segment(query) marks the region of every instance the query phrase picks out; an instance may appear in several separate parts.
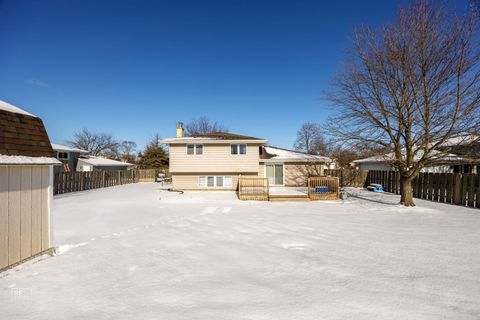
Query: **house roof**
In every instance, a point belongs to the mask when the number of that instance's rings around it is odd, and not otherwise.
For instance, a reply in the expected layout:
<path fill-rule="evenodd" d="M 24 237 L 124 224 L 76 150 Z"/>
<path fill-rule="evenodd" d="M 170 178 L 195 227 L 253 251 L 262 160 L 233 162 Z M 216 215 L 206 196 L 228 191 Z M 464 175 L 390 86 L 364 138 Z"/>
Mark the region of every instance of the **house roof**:
<path fill-rule="evenodd" d="M 465 135 L 467 136 L 462 136 L 450 138 L 445 141 L 441 146 L 443 147 L 462 146 L 474 144 L 480 142 L 480 136 L 476 135 Z"/>
<path fill-rule="evenodd" d="M 170 144 L 175 143 L 186 143 L 190 142 L 195 143 L 225 143 L 226 141 L 231 142 L 240 142 L 253 141 L 263 144 L 267 142 L 267 140 L 255 137 L 248 136 L 231 133 L 225 132 L 210 132 L 212 133 L 199 134 L 178 138 L 167 138 L 160 141 L 160 143 Z"/>
<path fill-rule="evenodd" d="M 54 157 L 54 153 L 47 133 L 41 119 L 17 107 L 0 100 L 0 155 L 36 157 Z"/>
<path fill-rule="evenodd" d="M 263 139 L 255 137 L 248 136 L 231 133 L 225 132 L 210 132 L 212 133 L 196 134 L 191 135 L 191 137 L 198 138 L 206 138 L 220 140 L 263 140 Z"/>
<path fill-rule="evenodd" d="M 66 146 L 58 144 L 51 143 L 53 150 L 58 151 L 72 152 L 83 153 L 88 153 L 88 151 L 82 149 L 71 147 Z"/>
<path fill-rule="evenodd" d="M 354 160 L 353 163 L 383 163 L 396 160 L 395 159 L 395 155 L 392 151 L 392 153 L 374 156 L 362 159 Z M 449 161 L 461 161 L 466 160 L 466 159 L 457 155 L 451 154 L 447 154 L 443 156 L 442 155 L 442 160 Z M 414 161 L 419 161 L 423 156 L 423 151 L 421 150 L 414 156 Z M 438 151 L 432 151 L 433 156 L 437 155 L 441 155 L 442 153 Z"/>
<path fill-rule="evenodd" d="M 267 159 L 263 159 L 260 161 L 264 161 L 268 162 L 272 161 L 309 162 L 333 162 L 333 159 L 324 156 L 307 154 L 302 152 L 271 146 L 265 146 L 264 148 L 267 153 L 271 157 Z"/>
<path fill-rule="evenodd" d="M 16 106 L 10 104 L 4 101 L 0 100 L 0 110 L 7 111 L 12 113 L 16 113 L 30 116 L 35 117 L 37 117 L 36 116 Z"/>
<path fill-rule="evenodd" d="M 95 166 L 133 166 L 133 164 L 128 163 L 110 159 L 100 157 L 96 157 L 92 156 L 88 158 L 80 158 L 79 161 Z"/>

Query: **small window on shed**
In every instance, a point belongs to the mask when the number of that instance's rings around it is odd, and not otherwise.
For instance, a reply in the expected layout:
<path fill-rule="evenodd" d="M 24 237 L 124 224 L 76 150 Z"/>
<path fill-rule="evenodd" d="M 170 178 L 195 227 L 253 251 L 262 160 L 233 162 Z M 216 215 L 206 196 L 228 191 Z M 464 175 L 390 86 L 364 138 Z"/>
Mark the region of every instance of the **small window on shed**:
<path fill-rule="evenodd" d="M 57 158 L 60 159 L 65 160 L 69 159 L 69 153 L 67 152 L 58 152 L 57 154 Z"/>

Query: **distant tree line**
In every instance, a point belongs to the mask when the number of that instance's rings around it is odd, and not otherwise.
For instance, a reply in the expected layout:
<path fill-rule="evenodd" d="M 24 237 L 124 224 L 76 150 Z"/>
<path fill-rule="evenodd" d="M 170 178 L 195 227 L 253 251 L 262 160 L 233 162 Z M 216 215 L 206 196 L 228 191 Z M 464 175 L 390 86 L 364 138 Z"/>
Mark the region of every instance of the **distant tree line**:
<path fill-rule="evenodd" d="M 146 169 L 168 169 L 168 153 L 165 149 L 159 142 L 160 138 L 159 134 L 155 134 L 146 144 L 146 148 L 138 152 L 136 142 L 128 140 L 119 141 L 108 133 L 99 133 L 85 128 L 80 131 L 74 133 L 73 139 L 67 143 L 73 147 L 88 151 L 91 156 L 99 156 L 122 161 L 138 165 L 139 168 Z"/>

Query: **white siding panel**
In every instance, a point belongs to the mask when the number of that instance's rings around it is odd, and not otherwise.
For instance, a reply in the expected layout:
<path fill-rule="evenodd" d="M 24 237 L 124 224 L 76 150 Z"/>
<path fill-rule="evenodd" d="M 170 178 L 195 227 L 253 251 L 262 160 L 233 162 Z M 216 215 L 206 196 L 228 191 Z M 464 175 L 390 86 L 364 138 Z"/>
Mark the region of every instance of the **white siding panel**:
<path fill-rule="evenodd" d="M 41 217 L 42 195 L 42 172 L 40 168 L 36 168 L 32 172 L 32 235 L 32 254 L 38 253 L 42 251 L 41 242 Z"/>
<path fill-rule="evenodd" d="M 10 166 L 9 169 L 9 193 L 8 202 L 9 222 L 8 239 L 9 265 L 20 261 L 21 259 L 20 251 L 21 239 L 21 167 Z"/>
<path fill-rule="evenodd" d="M 50 166 L 34 166 L 26 165 L 24 166 L 0 166 L 0 269 L 7 267 L 30 257 L 42 251 L 49 249 L 51 245 L 50 236 L 49 219 L 50 217 L 48 197 L 51 190 L 50 186 L 51 182 L 49 174 Z"/>
<path fill-rule="evenodd" d="M 48 201 L 49 193 L 48 194 L 49 188 L 49 167 L 41 167 L 42 184 L 41 189 L 42 190 L 41 201 L 41 212 L 40 210 L 41 218 L 41 243 L 42 251 L 46 250 L 50 248 L 50 241 L 49 218 L 49 205 Z"/>
<path fill-rule="evenodd" d="M 32 214 L 32 208 L 31 201 L 32 193 L 31 189 L 32 175 L 32 167 L 26 166 L 21 168 L 21 260 L 30 257 L 32 253 L 31 246 L 32 224 L 31 226 Z"/>
<path fill-rule="evenodd" d="M 8 203 L 9 205 L 8 197 L 9 193 L 8 192 L 9 185 L 8 176 L 8 167 L 4 166 L 0 166 L 0 268 L 5 268 L 8 264 L 8 222 L 9 212 Z"/>

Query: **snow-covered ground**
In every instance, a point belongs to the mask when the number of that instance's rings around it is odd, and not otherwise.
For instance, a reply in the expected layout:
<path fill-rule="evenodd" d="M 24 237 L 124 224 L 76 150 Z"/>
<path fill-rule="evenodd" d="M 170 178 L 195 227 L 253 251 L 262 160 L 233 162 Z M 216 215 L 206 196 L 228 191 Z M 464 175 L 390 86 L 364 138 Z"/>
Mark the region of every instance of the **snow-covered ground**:
<path fill-rule="evenodd" d="M 396 205 L 397 196 L 349 190 L 364 199 L 350 197 L 347 201 L 307 202 L 240 202 L 233 193 L 211 192 L 189 192 L 182 195 L 161 191 L 157 184 L 136 184 L 63 195 L 54 199 L 54 220 L 55 238 L 60 254 L 28 263 L 0 275 L 0 319 L 270 319 L 480 319 L 480 210 L 416 200 L 418 207 L 408 209 Z"/>

